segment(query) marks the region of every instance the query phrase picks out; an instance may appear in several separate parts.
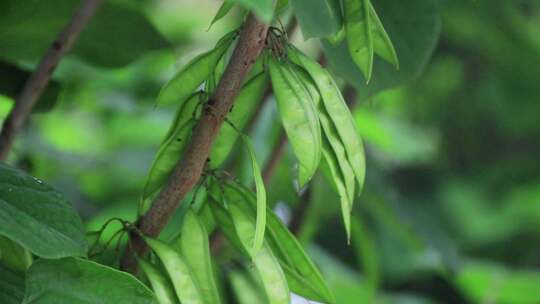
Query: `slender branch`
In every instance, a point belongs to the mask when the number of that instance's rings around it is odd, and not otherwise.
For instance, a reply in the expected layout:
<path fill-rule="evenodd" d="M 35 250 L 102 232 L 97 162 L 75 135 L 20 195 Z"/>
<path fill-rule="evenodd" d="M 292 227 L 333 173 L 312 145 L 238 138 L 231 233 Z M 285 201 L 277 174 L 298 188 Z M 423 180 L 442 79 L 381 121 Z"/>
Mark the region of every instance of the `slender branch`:
<path fill-rule="evenodd" d="M 289 230 L 294 234 L 292 235 L 298 235 L 300 232 L 305 220 L 306 215 L 312 198 L 312 193 L 313 189 L 309 186 L 302 195 L 301 195 L 297 205 L 294 209 L 289 222 L 288 225 Z"/>
<path fill-rule="evenodd" d="M 281 128 L 278 140 L 271 153 L 262 171 L 262 175 L 264 183 L 268 186 L 276 170 L 276 169 L 284 154 L 286 145 L 288 141 L 285 131 Z"/>
<path fill-rule="evenodd" d="M 156 237 L 164 227 L 182 200 L 198 181 L 202 173 L 209 154 L 211 146 L 227 114 L 230 110 L 245 78 L 253 64 L 265 45 L 268 26 L 257 19 L 254 15 L 250 15 L 247 19 L 239 40 L 224 74 L 215 91 L 207 103 L 202 115 L 195 128 L 192 136 L 181 159 L 149 210 L 145 215 L 138 220 L 137 227 L 143 233 L 151 237 Z M 136 275 L 138 268 L 134 253 L 142 255 L 148 251 L 146 244 L 136 233 L 131 233 L 130 238 L 130 246 L 127 247 L 121 262 L 121 268 Z"/>
<path fill-rule="evenodd" d="M 85 0 L 76 11 L 71 20 L 51 45 L 34 72 L 28 80 L 18 96 L 10 113 L 3 123 L 2 129 L 0 135 L 0 160 L 5 160 L 9 153 L 17 132 L 20 130 L 48 83 L 56 67 L 65 54 L 70 50 L 78 36 L 101 4 L 103 0 Z"/>
<path fill-rule="evenodd" d="M 268 81 L 262 98 L 258 101 L 257 106 L 254 113 L 250 118 L 245 128 L 247 134 L 251 134 L 258 120 L 265 106 L 270 98 L 273 94 L 273 89 L 270 81 Z M 298 24 L 297 19 L 293 17 L 290 21 L 286 28 L 286 33 L 289 41 L 295 32 L 298 28 Z M 227 167 L 231 170 L 237 166 L 242 158 L 237 157 L 230 162 Z M 280 138 L 284 136 L 285 135 L 281 133 Z M 264 177 L 264 170 L 263 171 L 263 179 Z M 281 139 L 278 141 L 281 142 Z"/>

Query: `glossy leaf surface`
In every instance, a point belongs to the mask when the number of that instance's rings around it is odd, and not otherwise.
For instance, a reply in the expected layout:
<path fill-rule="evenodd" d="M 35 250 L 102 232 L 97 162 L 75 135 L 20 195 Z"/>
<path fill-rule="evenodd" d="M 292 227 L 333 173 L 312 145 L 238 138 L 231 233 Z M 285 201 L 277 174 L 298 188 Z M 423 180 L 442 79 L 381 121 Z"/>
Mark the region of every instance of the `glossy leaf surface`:
<path fill-rule="evenodd" d="M 0 234 L 18 243 L 38 256 L 50 258 L 58 258 L 70 256 L 85 256 L 87 247 L 84 231 L 81 220 L 70 203 L 57 191 L 42 181 L 14 168 L 0 163 Z"/>

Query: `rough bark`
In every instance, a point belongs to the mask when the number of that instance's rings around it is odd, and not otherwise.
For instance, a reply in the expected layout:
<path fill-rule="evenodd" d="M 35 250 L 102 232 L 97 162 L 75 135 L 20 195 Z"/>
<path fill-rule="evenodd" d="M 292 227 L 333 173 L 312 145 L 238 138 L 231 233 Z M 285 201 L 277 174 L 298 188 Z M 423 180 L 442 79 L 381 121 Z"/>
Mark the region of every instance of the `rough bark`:
<path fill-rule="evenodd" d="M 196 184 L 200 178 L 207 160 L 213 142 L 242 85 L 244 80 L 253 64 L 265 45 L 268 26 L 257 19 L 254 15 L 250 15 L 247 19 L 235 50 L 219 84 L 207 103 L 183 155 L 173 172 L 152 205 L 148 212 L 137 221 L 137 229 L 146 236 L 157 237 L 185 196 Z M 138 268 L 133 250 L 138 255 L 144 255 L 148 249 L 146 245 L 136 232 L 130 234 L 130 243 L 125 252 L 121 262 L 121 268 L 136 275 Z"/>

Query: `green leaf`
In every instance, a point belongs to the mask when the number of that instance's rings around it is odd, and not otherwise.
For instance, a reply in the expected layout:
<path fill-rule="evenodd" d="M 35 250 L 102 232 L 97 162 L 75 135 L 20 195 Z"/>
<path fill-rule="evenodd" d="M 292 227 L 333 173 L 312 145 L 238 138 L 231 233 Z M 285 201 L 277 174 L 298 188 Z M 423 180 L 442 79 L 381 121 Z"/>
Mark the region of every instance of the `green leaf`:
<path fill-rule="evenodd" d="M 177 296 L 181 303 L 195 304 L 204 303 L 200 289 L 190 268 L 184 260 L 180 253 L 166 243 L 159 240 L 144 237 L 145 241 L 148 245 L 156 254 L 164 266 L 171 280 Z"/>
<path fill-rule="evenodd" d="M 273 16 L 273 0 L 231 0 L 243 6 L 249 10 L 253 10 L 257 16 L 267 23 L 271 23 Z"/>
<path fill-rule="evenodd" d="M 531 303 L 531 304 L 540 302 L 540 294 L 538 291 L 540 284 L 540 272 L 528 270 L 517 270 L 509 269 L 499 265 L 476 262 L 471 262 L 463 267 L 456 279 L 456 283 L 460 290 L 468 296 L 473 301 L 479 303 L 490 301 L 494 303 Z"/>
<path fill-rule="evenodd" d="M 170 45 L 140 11 L 110 1 L 105 1 L 77 40 L 71 53 L 76 56 L 92 64 L 108 67 L 121 67 L 135 60 L 148 52 L 169 47 Z M 2 18 L 0 18 L 0 57 L 14 62 L 23 61 L 35 62 L 40 59 L 62 29 L 66 26 L 80 2 L 69 0 L 56 0 L 52 6 L 50 2 L 38 0 L 4 0 L 7 9 L 2 11 Z"/>
<path fill-rule="evenodd" d="M 243 272 L 233 270 L 229 272 L 229 278 L 237 303 L 242 304 L 265 304 L 263 291 L 253 282 L 248 274 Z"/>
<path fill-rule="evenodd" d="M 0 236 L 0 263 L 14 271 L 21 273 L 25 273 L 28 268 L 32 263 L 33 259 L 32 255 L 24 248 L 18 244 L 5 237 Z"/>
<path fill-rule="evenodd" d="M 161 106 L 170 104 L 181 103 L 192 94 L 193 94 L 202 83 L 209 78 L 211 74 L 214 70 L 218 62 L 230 46 L 237 32 L 233 32 L 224 36 L 218 43 L 215 48 L 196 57 L 189 62 L 168 81 L 161 90 L 157 99 L 157 105 Z"/>
<path fill-rule="evenodd" d="M 321 104 L 319 107 L 319 117 L 324 131 L 325 139 L 329 147 L 328 151 L 333 154 L 333 157 L 337 162 L 339 170 L 343 179 L 342 181 L 345 187 L 348 197 L 348 199 L 351 204 L 348 208 L 352 211 L 355 192 L 355 175 L 352 167 L 347 158 L 346 151 L 346 147 L 337 133 L 335 126 L 332 122 L 329 115 Z"/>
<path fill-rule="evenodd" d="M 349 169 L 343 161 L 341 150 L 342 146 L 345 149 L 346 155 L 358 183 L 360 193 L 363 186 L 365 175 L 365 158 L 363 145 L 353 117 L 337 85 L 327 70 L 322 67 L 319 63 L 301 53 L 300 51 L 293 49 L 292 53 L 296 55 L 301 66 L 305 68 L 315 83 L 322 99 L 324 108 L 319 106 L 319 111 L 324 117 L 320 118 L 325 133 L 334 152 L 338 153 L 337 158 L 340 163 L 340 167 L 344 176 L 347 188 L 352 188 L 348 182 Z M 328 117 L 331 121 L 326 121 Z M 336 135 L 333 128 L 335 126 Z M 338 141 L 341 140 L 342 144 Z"/>
<path fill-rule="evenodd" d="M 370 21 L 372 24 L 373 37 L 374 51 L 385 60 L 393 64 L 397 68 L 399 68 L 399 61 L 395 50 L 391 40 L 386 31 L 372 4 L 369 1 L 369 11 Z"/>
<path fill-rule="evenodd" d="M 214 277 L 214 272 L 212 266 L 208 237 L 208 233 L 196 214 L 192 210 L 188 210 L 184 218 L 181 231 L 179 237 L 173 240 L 173 244 L 179 249 L 186 262 L 190 268 L 200 288 L 202 297 L 205 303 L 213 303 L 217 304 L 221 303 L 216 283 Z"/>
<path fill-rule="evenodd" d="M 344 178 L 339 169 L 339 165 L 338 161 L 335 157 L 329 143 L 325 139 L 323 142 L 323 159 L 325 160 L 323 168 L 323 170 L 327 170 L 330 182 L 333 182 L 334 187 L 340 197 L 340 201 L 343 221 L 347 236 L 347 240 L 350 241 L 351 233 L 351 207 L 353 203 L 350 199 L 349 193 L 346 188 L 344 181 Z"/>
<path fill-rule="evenodd" d="M 258 277 L 259 277 L 269 303 L 273 304 L 290 303 L 290 295 L 285 276 L 277 258 L 273 254 L 272 250 L 268 244 L 264 242 L 262 247 L 256 253 L 252 250 L 255 237 L 255 221 L 250 211 L 245 210 L 250 204 L 242 193 L 238 191 L 236 187 L 225 183 L 220 189 L 216 184 L 212 189 L 211 195 L 216 202 L 211 205 L 216 219 L 228 240 L 243 254 L 251 258 L 253 264 Z M 219 205 L 226 204 L 227 209 Z"/>
<path fill-rule="evenodd" d="M 267 244 L 266 244 L 254 255 L 253 261 L 256 271 L 259 276 L 268 299 L 269 304 L 290 304 L 290 293 L 284 273 L 278 261 Z"/>
<path fill-rule="evenodd" d="M 212 20 L 210 24 L 208 29 L 210 29 L 212 25 L 227 15 L 232 8 L 233 8 L 235 3 L 231 0 L 224 0 L 218 11 Z"/>
<path fill-rule="evenodd" d="M 326 284 L 319 271 L 305 252 L 300 244 L 279 218 L 274 213 L 268 210 L 268 228 L 270 236 L 277 243 L 278 243 L 291 262 L 287 265 L 290 269 L 283 269 L 290 283 L 291 270 L 297 276 L 302 278 L 302 288 L 309 288 L 313 291 L 309 293 L 303 293 L 304 289 L 297 289 L 293 285 L 289 284 L 292 291 L 311 300 L 329 303 L 334 303 L 334 298 L 331 291 Z"/>
<path fill-rule="evenodd" d="M 253 260 L 257 252 L 254 250 L 255 230 L 256 226 L 255 221 L 238 206 L 240 204 L 244 204 L 247 202 L 243 201 L 238 202 L 238 203 L 229 196 L 226 196 L 226 201 L 228 205 L 227 210 L 229 214 L 235 229 L 237 235 L 243 247 L 244 251 L 249 253 L 249 255 Z"/>
<path fill-rule="evenodd" d="M 311 178 L 317 169 L 321 156 L 321 132 L 315 105 L 309 93 L 298 77 L 288 63 L 281 62 L 276 59 L 270 58 L 269 67 L 273 90 L 275 94 L 282 122 L 294 152 L 299 162 L 299 171 L 298 176 L 300 188 L 304 186 Z"/>
<path fill-rule="evenodd" d="M 20 304 L 24 297 L 25 288 L 23 275 L 17 273 L 12 270 L 7 268 L 0 264 L 0 303 L 7 304 Z"/>
<path fill-rule="evenodd" d="M 363 274 L 365 278 L 366 284 L 372 295 L 371 300 L 376 296 L 380 281 L 379 266 L 379 261 L 374 242 L 367 228 L 363 223 L 358 216 L 353 218 L 351 223 L 353 237 L 352 242 L 357 258 L 358 264 L 362 266 Z"/>
<path fill-rule="evenodd" d="M 342 27 L 338 32 L 333 35 L 327 37 L 327 39 L 331 44 L 336 45 L 342 42 L 346 37 L 346 31 L 345 27 Z"/>
<path fill-rule="evenodd" d="M 62 258 L 64 259 L 52 260 L 40 259 L 31 266 L 26 275 L 26 290 L 23 304 L 37 303 L 44 304 L 92 304 L 97 302 L 105 304 L 136 303 L 144 304 L 157 303 L 152 292 L 145 286 L 131 275 L 91 261 L 78 258 Z"/>
<path fill-rule="evenodd" d="M 289 287 L 291 291 L 300 296 L 311 301 L 314 301 L 324 303 L 335 303 L 332 301 L 321 297 L 320 292 L 316 287 L 309 282 L 297 272 L 287 265 L 282 263 L 281 266 L 284 272 Z"/>
<path fill-rule="evenodd" d="M 340 4 L 338 0 L 292 0 L 292 4 L 294 11 L 294 13 L 298 19 L 303 35 L 305 39 L 325 37 L 335 34 L 342 28 L 342 20 Z"/>
<path fill-rule="evenodd" d="M 43 182 L 23 172 L 0 163 L 0 234 L 16 242 L 40 257 L 57 258 L 71 256 L 85 256 L 87 247 L 84 230 L 81 220 L 69 202 L 58 192 Z"/>
<path fill-rule="evenodd" d="M 31 75 L 31 71 L 27 71 L 10 64 L 6 63 L 0 61 L 0 94 L 10 97 L 15 100 L 28 79 Z M 46 112 L 52 110 L 58 99 L 61 89 L 60 83 L 53 80 L 49 82 L 49 83 L 41 95 L 32 111 L 35 113 Z"/>
<path fill-rule="evenodd" d="M 349 53 L 346 43 L 336 45 L 323 41 L 324 52 L 331 68 L 337 75 L 343 77 L 352 85 L 358 89 L 359 98 L 365 98 L 387 89 L 408 83 L 417 78 L 422 73 L 434 50 L 440 31 L 440 19 L 438 10 L 434 0 L 412 0 L 408 1 L 378 0 L 373 3 L 386 30 L 393 43 L 400 62 L 399 70 L 395 69 L 391 64 L 379 58 L 374 58 L 373 75 L 368 86 L 365 78 L 355 64 Z M 404 14 L 404 12 L 414 12 L 414 14 Z"/>
<path fill-rule="evenodd" d="M 374 53 L 372 33 L 369 11 L 369 0 L 344 0 L 345 24 L 349 53 L 353 60 L 366 78 L 366 84 L 370 81 L 372 73 Z"/>
<path fill-rule="evenodd" d="M 256 223 L 250 212 L 246 212 L 245 208 L 249 203 L 244 196 L 234 188 L 225 184 L 222 189 L 224 198 L 228 208 L 227 211 L 229 215 L 218 214 L 223 212 L 218 211 L 216 218 L 221 225 L 225 224 L 222 228 L 228 238 L 232 234 L 230 226 L 232 222 L 236 235 L 229 239 L 236 246 L 240 245 L 239 251 L 251 257 L 256 273 L 260 279 L 270 304 L 290 304 L 290 294 L 285 277 L 278 260 L 274 255 L 269 245 L 265 241 L 262 247 L 256 252 L 252 251 L 255 238 Z M 213 210 L 223 210 L 222 208 L 213 206 Z"/>
<path fill-rule="evenodd" d="M 150 263 L 142 259 L 138 259 L 138 262 L 141 269 L 150 283 L 155 294 L 159 304 L 175 304 L 179 303 L 174 293 L 174 290 L 169 279 L 164 275 L 163 275 L 159 269 Z"/>
<path fill-rule="evenodd" d="M 276 9 L 276 14 L 280 14 L 287 8 L 289 4 L 289 0 L 277 0 Z"/>
<path fill-rule="evenodd" d="M 254 148 L 249 138 L 245 135 L 241 133 L 241 137 L 249 153 L 251 161 L 253 174 L 256 190 L 256 218 L 255 235 L 253 243 L 252 252 L 254 253 L 258 251 L 262 246 L 264 241 L 264 237 L 266 224 L 266 199 L 266 191 L 264 183 L 260 169 L 255 155 Z"/>
<path fill-rule="evenodd" d="M 189 97 L 179 108 L 167 134 L 161 144 L 152 164 L 143 189 L 141 210 L 139 210 L 140 214 L 146 212 L 150 204 L 149 199 L 160 189 L 174 169 L 176 165 L 181 158 L 184 150 L 191 136 L 192 130 L 196 122 L 194 114 L 201 102 L 205 94 L 198 92 Z"/>
<path fill-rule="evenodd" d="M 289 278 L 295 281 L 289 286 L 292 291 L 309 299 L 329 303 L 334 303 L 333 295 L 326 285 L 319 271 L 310 259 L 294 236 L 285 225 L 270 208 L 267 208 L 267 232 L 265 236 L 265 240 L 272 250 L 274 254 L 278 256 L 289 283 Z M 243 204 L 237 203 L 238 207 L 242 208 L 244 213 L 254 216 L 257 208 L 256 203 L 256 199 L 251 190 L 236 184 L 228 183 L 223 185 L 223 192 L 229 201 L 247 202 Z"/>
<path fill-rule="evenodd" d="M 233 126 L 227 123 L 223 124 L 212 146 L 210 157 L 210 167 L 215 168 L 219 167 L 226 159 L 229 155 L 235 144 L 238 136 L 238 132 L 234 127 L 240 131 L 242 131 L 254 113 L 264 93 L 267 84 L 268 78 L 264 73 L 260 73 L 251 79 L 245 84 L 236 98 L 233 107 L 227 117 L 227 119 Z"/>
<path fill-rule="evenodd" d="M 230 215 L 227 211 L 223 206 L 223 202 L 218 199 L 213 192 L 210 196 L 212 200 L 210 205 L 212 213 L 220 229 L 226 237 L 229 242 L 238 250 L 245 256 L 251 257 L 251 254 L 243 248 L 245 247 L 237 234 L 235 226 Z M 251 248 L 251 246 L 247 246 L 247 248 Z"/>

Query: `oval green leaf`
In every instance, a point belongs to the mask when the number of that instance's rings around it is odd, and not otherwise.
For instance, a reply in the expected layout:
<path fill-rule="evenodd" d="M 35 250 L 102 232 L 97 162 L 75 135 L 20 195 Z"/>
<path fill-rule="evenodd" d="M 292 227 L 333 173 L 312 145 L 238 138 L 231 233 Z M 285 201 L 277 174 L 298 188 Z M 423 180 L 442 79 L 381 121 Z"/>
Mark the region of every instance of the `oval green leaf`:
<path fill-rule="evenodd" d="M 42 304 L 92 304 L 97 302 L 105 304 L 157 304 L 154 294 L 143 284 L 129 274 L 91 261 L 78 258 L 65 258 L 56 260 L 39 259 L 29 269 L 26 275 L 26 290 L 23 304 L 37 303 Z"/>
<path fill-rule="evenodd" d="M 14 241 L 39 256 L 49 258 L 58 258 L 70 256 L 86 256 L 87 246 L 84 229 L 80 218 L 73 208 L 70 202 L 65 199 L 63 195 L 40 180 L 7 165 L 0 164 L 0 234 Z"/>
<path fill-rule="evenodd" d="M 210 75 L 214 70 L 218 62 L 232 43 L 235 33 L 229 33 L 219 42 L 214 49 L 198 56 L 193 59 L 170 79 L 161 90 L 157 99 L 157 105 L 168 105 L 182 102 L 197 90 L 197 89 L 204 81 L 208 79 Z"/>
<path fill-rule="evenodd" d="M 25 288 L 24 279 L 23 275 L 12 270 L 7 268 L 0 263 L 0 303 L 7 304 L 21 304 L 24 297 Z"/>
<path fill-rule="evenodd" d="M 216 14 L 212 20 L 209 26 L 208 31 L 212 26 L 212 25 L 227 15 L 229 12 L 234 6 L 234 2 L 231 0 L 224 0 L 222 4 L 218 10 Z"/>

